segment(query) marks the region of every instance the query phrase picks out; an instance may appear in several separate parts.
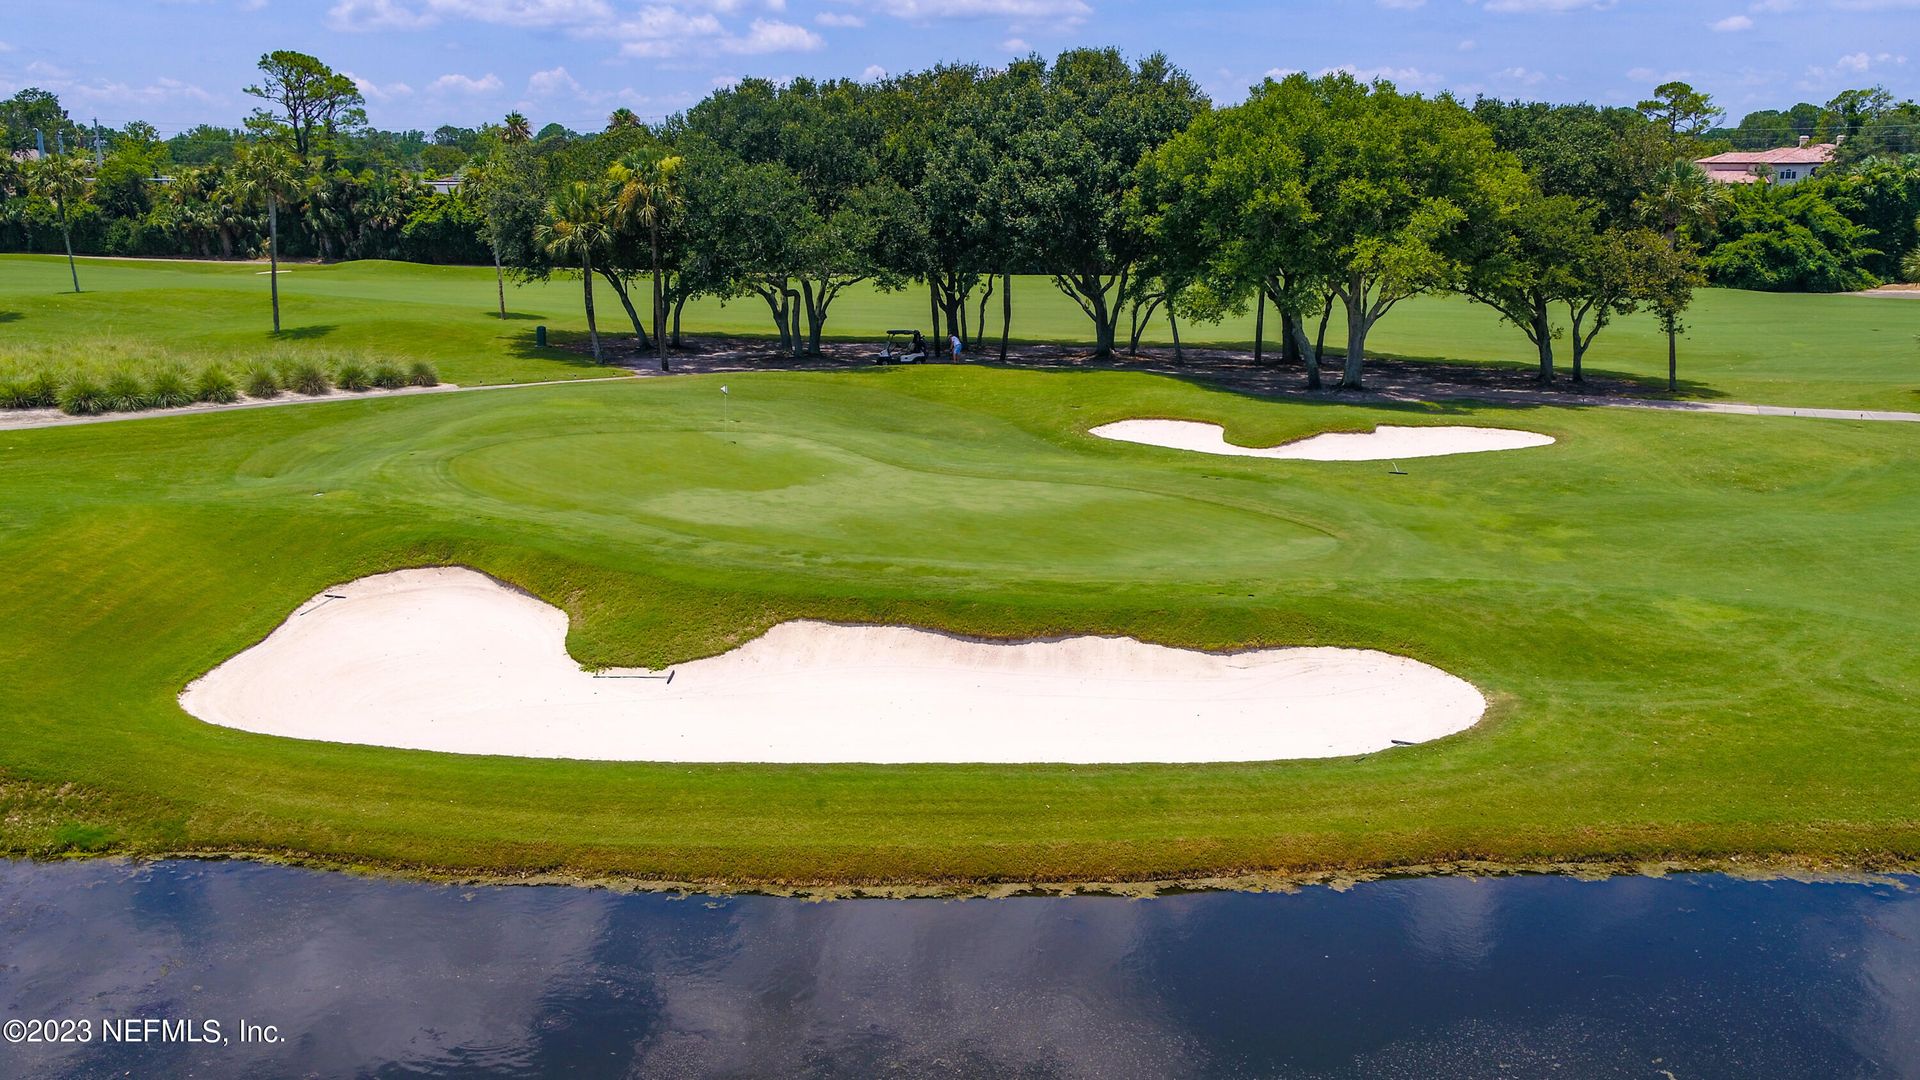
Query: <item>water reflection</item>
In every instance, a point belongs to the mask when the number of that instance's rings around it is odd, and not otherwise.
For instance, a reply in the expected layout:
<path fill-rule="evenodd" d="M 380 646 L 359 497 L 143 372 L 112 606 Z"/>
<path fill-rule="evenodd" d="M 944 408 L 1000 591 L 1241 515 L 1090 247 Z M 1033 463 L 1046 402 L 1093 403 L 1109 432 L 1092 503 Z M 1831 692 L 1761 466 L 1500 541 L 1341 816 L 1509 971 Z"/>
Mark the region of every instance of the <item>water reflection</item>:
<path fill-rule="evenodd" d="M 1425 1075 L 1920 1075 L 1920 896 L 1887 886 L 1741 882 L 1709 875 L 1587 883 L 1563 879 L 1419 880 L 1286 895 L 1202 894 L 1135 902 L 1105 898 L 811 903 L 764 898 L 676 898 L 561 889 L 436 887 L 242 864 L 0 864 L 0 1019 L 151 1016 L 276 1024 L 288 1041 L 275 1045 L 0 1045 L 0 1075 L 52 1075 L 463 1074 L 1056 1076 Z"/>

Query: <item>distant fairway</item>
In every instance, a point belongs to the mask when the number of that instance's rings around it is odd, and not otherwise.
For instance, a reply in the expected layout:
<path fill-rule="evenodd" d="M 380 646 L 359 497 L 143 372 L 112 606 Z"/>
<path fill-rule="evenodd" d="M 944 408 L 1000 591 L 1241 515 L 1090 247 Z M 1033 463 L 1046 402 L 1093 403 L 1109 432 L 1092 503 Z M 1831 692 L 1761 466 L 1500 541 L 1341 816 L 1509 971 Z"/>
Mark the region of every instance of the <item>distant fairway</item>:
<path fill-rule="evenodd" d="M 533 326 L 544 323 L 565 334 L 585 332 L 578 278 L 509 289 L 510 320 L 497 319 L 492 269 L 375 262 L 292 266 L 281 282 L 288 332 L 277 343 L 271 336 L 265 278 L 260 265 L 86 260 L 81 265 L 83 295 L 69 294 L 64 260 L 41 256 L 0 256 L 0 376 L 9 369 L 9 353 L 54 351 L 56 363 L 90 363 L 105 351 L 124 359 L 151 349 L 191 359 L 249 359 L 264 350 L 350 354 L 433 361 L 445 380 L 463 384 L 528 381 L 596 373 L 576 351 L 533 348 Z M 1682 395 L 1775 404 L 1908 410 L 1920 407 L 1920 300 L 1707 291 L 1686 318 L 1691 330 L 1681 344 Z M 1420 298 L 1396 307 L 1369 339 L 1382 354 L 1472 362 L 1534 363 L 1526 338 L 1484 308 L 1456 298 Z M 884 329 L 928 324 L 925 290 L 885 294 L 856 286 L 831 309 L 829 337 L 876 342 Z M 1086 317 L 1043 278 L 1016 279 L 1013 336 L 1020 341 L 1077 343 L 1090 340 Z M 1632 376 L 1664 389 L 1666 343 L 1650 319 L 1636 317 L 1602 333 L 1589 360 L 1595 372 Z M 753 297 L 724 306 L 707 300 L 688 306 L 684 323 L 689 334 L 764 335 L 772 332 L 764 304 Z M 1192 344 L 1249 345 L 1254 323 L 1250 315 L 1219 326 L 1183 326 L 1183 339 Z M 602 333 L 630 341 L 630 323 L 605 284 L 596 289 Z M 1146 339 L 1164 344 L 1168 329 L 1161 318 Z M 998 334 L 998 295 L 988 304 L 988 324 Z M 1558 348 L 1563 371 L 1571 354 L 1563 340 Z M 1342 342 L 1344 330 L 1335 324 L 1328 341 Z M 643 283 L 634 303 L 646 312 Z M 1269 322 L 1269 338 L 1278 342 L 1278 323 Z"/>
<path fill-rule="evenodd" d="M 371 400 L 0 434 L 0 853 L 242 851 L 397 867 L 743 881 L 922 882 L 1163 877 L 1194 873 L 1412 864 L 1469 857 L 1507 861 L 1788 856 L 1856 865 L 1915 859 L 1920 652 L 1910 646 L 1920 598 L 1920 483 L 1910 426 L 1572 409 L 1397 409 L 1263 402 L 1147 375 L 937 369 L 731 376 L 726 413 L 715 376 Z M 516 583 L 570 612 L 572 654 L 584 663 L 656 665 L 718 652 L 787 618 L 902 623 L 998 637 L 1108 632 L 1198 648 L 1320 644 L 1378 648 L 1415 657 L 1474 682 L 1493 704 L 1480 726 L 1442 741 L 1353 759 L 1227 766 L 779 766 L 659 765 L 463 757 L 276 739 L 197 723 L 174 700 L 185 683 L 258 640 L 320 588 L 385 569 L 463 563 Z M 1276 462 L 1200 455 L 1088 438 L 1086 427 L 1138 415 L 1211 420 L 1248 445 L 1379 423 L 1492 424 L 1546 432 L 1554 446 L 1405 463 Z M 1857 302 L 1896 318 L 1898 301 Z"/>

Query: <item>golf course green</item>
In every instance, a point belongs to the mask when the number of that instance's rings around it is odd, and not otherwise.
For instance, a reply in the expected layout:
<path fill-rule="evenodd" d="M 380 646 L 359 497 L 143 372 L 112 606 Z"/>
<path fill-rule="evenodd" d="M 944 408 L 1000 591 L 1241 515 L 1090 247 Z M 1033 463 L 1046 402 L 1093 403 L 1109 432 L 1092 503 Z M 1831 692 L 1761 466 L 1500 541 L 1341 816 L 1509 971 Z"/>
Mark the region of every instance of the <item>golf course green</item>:
<path fill-rule="evenodd" d="M 534 326 L 550 325 L 555 344 L 584 344 L 585 326 L 578 275 L 508 288 L 509 319 L 498 319 L 492 269 L 375 262 L 290 266 L 280 281 L 286 333 L 273 337 L 264 264 L 86 259 L 78 265 L 83 293 L 71 294 L 64 258 L 0 255 L 0 381 L 23 371 L 218 362 L 237 367 L 264 356 L 432 362 L 443 379 L 461 386 L 604 375 L 577 350 L 534 347 Z M 1907 410 L 1920 408 L 1920 299 L 1754 293 L 1703 289 L 1688 313 L 1678 361 L 1682 397 L 1817 407 Z M 1487 308 L 1456 297 L 1419 297 L 1399 304 L 1369 336 L 1369 348 L 1385 356 L 1531 366 L 1537 361 L 1529 341 Z M 886 329 L 926 325 L 927 297 L 917 287 L 890 294 L 855 285 L 832 307 L 827 337 L 876 344 Z M 1586 362 L 1595 375 L 1633 378 L 1665 391 L 1666 340 L 1650 317 L 1633 316 L 1602 332 Z M 1012 336 L 1016 342 L 1085 342 L 1092 329 L 1078 308 L 1042 277 L 1015 278 Z M 770 336 L 766 305 L 751 297 L 726 304 L 707 299 L 688 305 L 683 322 L 689 335 Z M 1252 313 L 1219 325 L 1182 325 L 1182 340 L 1191 345 L 1247 347 L 1255 326 Z M 610 340 L 631 340 L 630 324 L 605 283 L 597 292 L 600 331 Z M 1161 317 L 1142 340 L 1165 345 L 1168 327 Z M 998 295 L 988 305 L 989 334 L 998 339 Z M 645 282 L 635 282 L 634 303 L 647 310 Z M 1344 341 L 1337 314 L 1327 341 Z M 1570 365 L 1570 347 L 1561 339 L 1559 363 Z"/>
<path fill-rule="evenodd" d="M 1914 426 L 1610 409 L 1362 406 L 1257 400 L 1182 380 L 1121 372 L 1041 372 L 945 367 L 726 376 L 693 376 L 324 403 L 0 434 L 0 854 L 229 852 L 406 870 L 761 884 L 1116 880 L 1487 861 L 1789 860 L 1850 867 L 1910 864 L 1920 850 L 1920 651 L 1910 646 L 1920 595 L 1920 486 Z M 461 756 L 271 738 L 197 722 L 175 700 L 187 683 L 256 642 L 325 586 L 385 570 L 447 563 L 476 567 L 567 610 L 572 654 L 585 665 L 660 665 L 718 653 L 788 618 L 907 624 L 1004 639 L 1095 632 L 1205 649 L 1324 644 L 1400 652 L 1471 680 L 1492 706 L 1467 733 L 1359 758 L 1203 766 L 666 765 Z M 1229 459 L 1095 439 L 1089 427 L 1135 416 L 1207 420 L 1246 446 L 1385 423 L 1511 426 L 1554 436 L 1554 446 L 1387 464 Z M 1901 369 L 1892 352 L 1830 362 L 1794 388 L 1795 403 L 1899 402 Z M 434 355 L 451 381 L 572 369 L 477 329 Z M 205 275 L 207 333 L 182 347 L 243 345 L 233 268 L 114 268 L 112 274 Z M 340 324 L 389 269 L 337 267 L 310 276 L 362 285 L 288 296 L 293 320 Z M 1697 329 L 1695 376 L 1739 397 L 1794 369 L 1707 359 L 1742 351 Z M 103 293 L 23 300 L 16 283 L 36 262 L 3 260 L 10 334 L 35 330 L 53 304 L 106 303 L 108 271 L 83 265 Z M 393 344 L 469 315 L 482 327 L 487 294 L 444 287 Z M 1912 320 L 1920 303 L 1826 297 L 1822 311 Z M 1475 320 L 1495 357 L 1511 332 L 1463 306 Z M 537 294 L 542 318 L 571 318 L 554 292 Z"/>

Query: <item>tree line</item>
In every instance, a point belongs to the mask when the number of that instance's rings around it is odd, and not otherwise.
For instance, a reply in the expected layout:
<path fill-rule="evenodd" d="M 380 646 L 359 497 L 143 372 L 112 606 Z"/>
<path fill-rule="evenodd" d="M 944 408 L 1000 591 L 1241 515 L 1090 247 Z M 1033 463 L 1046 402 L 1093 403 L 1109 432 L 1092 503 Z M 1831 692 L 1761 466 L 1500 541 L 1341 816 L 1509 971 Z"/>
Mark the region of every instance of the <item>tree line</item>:
<path fill-rule="evenodd" d="M 262 57 L 257 110 L 216 155 L 179 167 L 170 156 L 176 145 L 202 156 L 215 141 L 204 129 L 163 142 L 135 123 L 99 152 L 8 163 L 0 188 L 0 243 L 19 250 L 52 238 L 109 253 L 413 258 L 494 264 L 504 316 L 504 281 L 577 276 L 595 355 L 603 351 L 595 286 L 616 300 L 635 341 L 667 362 L 686 303 L 701 296 L 761 303 L 780 349 L 818 353 L 836 301 L 852 285 L 925 290 L 932 327 L 984 350 L 994 306 L 1003 356 L 1013 320 L 1011 277 L 1042 275 L 1082 311 L 1097 355 L 1133 347 L 1155 320 L 1204 319 L 1255 310 L 1261 352 L 1271 310 L 1282 359 L 1330 381 L 1360 385 L 1369 333 L 1407 297 L 1454 292 L 1492 308 L 1537 348 L 1541 379 L 1554 379 L 1562 344 L 1576 381 L 1596 336 L 1625 313 L 1649 311 L 1674 340 L 1699 285 L 1825 290 L 1859 288 L 1919 270 L 1920 156 L 1860 151 L 1811 182 L 1721 187 L 1691 161 L 1724 145 L 1710 97 L 1672 82 L 1632 109 L 1417 95 L 1339 73 L 1266 80 L 1237 105 L 1213 107 L 1190 77 L 1157 55 L 1131 62 L 1114 50 L 1082 49 L 997 66 L 949 65 L 875 81 L 747 79 L 654 126 L 620 109 L 597 134 L 533 128 L 523 116 L 433 136 L 462 179 L 456 192 L 435 192 L 385 153 L 408 142 L 369 129 L 355 84 L 311 56 L 281 51 Z M 17 121 L 22 94 L 0 105 L 1 138 L 18 145 Z M 1818 122 L 1892 130 L 1863 107 Z M 45 128 L 65 115 L 43 95 L 29 102 Z M 1344 340 L 1326 341 L 1338 310 Z"/>

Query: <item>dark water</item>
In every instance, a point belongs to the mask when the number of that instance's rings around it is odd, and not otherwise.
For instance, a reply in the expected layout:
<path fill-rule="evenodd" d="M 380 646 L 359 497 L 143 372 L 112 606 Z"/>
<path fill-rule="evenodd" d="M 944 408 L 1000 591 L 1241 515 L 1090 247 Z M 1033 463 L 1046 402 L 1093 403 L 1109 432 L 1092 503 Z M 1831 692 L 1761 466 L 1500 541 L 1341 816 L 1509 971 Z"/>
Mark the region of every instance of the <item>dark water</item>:
<path fill-rule="evenodd" d="M 681 898 L 553 888 L 444 888 L 245 864 L 0 863 L 0 1020 L 93 1019 L 91 1043 L 0 1045 L 0 1076 L 558 1075 L 671 1076 L 1602 1076 L 1643 1077 L 1920 1075 L 1920 894 L 1893 885 L 1756 883 L 1705 875 L 1592 883 L 1556 878 L 1411 880 L 1286 895 L 1198 894 L 1139 901 L 1104 898 L 810 903 L 769 898 Z M 151 1018 L 218 1022 L 226 1043 L 103 1043 L 101 1021 Z M 281 1043 L 240 1043 L 240 1021 L 276 1026 Z"/>

